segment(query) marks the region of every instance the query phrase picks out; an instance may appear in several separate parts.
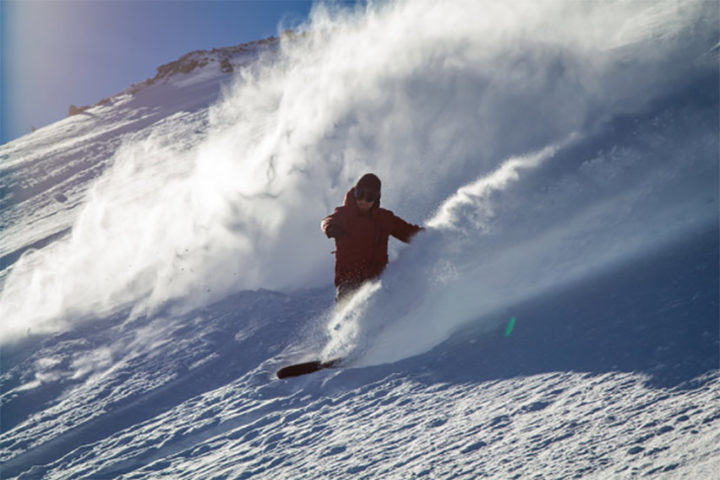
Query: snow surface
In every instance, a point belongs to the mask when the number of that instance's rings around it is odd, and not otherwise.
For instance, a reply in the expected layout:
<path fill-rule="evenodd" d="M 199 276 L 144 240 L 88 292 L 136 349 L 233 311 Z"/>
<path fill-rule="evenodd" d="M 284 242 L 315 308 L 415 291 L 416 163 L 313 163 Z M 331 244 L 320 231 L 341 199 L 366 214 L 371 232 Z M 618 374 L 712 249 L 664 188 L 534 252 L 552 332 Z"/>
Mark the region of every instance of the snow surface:
<path fill-rule="evenodd" d="M 0 147 L 0 430 L 0 478 L 635 478 L 716 478 L 720 467 L 719 234 L 718 221 L 718 13 L 715 2 L 548 2 L 396 2 L 352 12 L 317 8 L 305 33 L 243 47 L 194 53 L 183 60 L 212 59 L 184 74 L 180 65 L 161 78 L 136 85 L 83 112 Z M 342 309 L 333 305 L 331 245 L 317 226 L 365 171 L 376 171 L 384 181 L 383 206 L 428 228 L 407 247 L 394 243 L 391 267 Z M 343 367 L 283 381 L 273 379 L 278 367 L 318 357 L 347 357 Z M 219 61 L 227 58 L 235 72 L 222 72 Z"/>

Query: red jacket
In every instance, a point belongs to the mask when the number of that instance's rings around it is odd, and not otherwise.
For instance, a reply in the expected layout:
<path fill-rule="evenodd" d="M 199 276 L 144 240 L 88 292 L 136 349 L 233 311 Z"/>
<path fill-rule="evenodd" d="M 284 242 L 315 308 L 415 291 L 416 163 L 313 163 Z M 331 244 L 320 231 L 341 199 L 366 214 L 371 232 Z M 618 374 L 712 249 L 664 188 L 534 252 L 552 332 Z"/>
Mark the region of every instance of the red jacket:
<path fill-rule="evenodd" d="M 346 194 L 343 206 L 335 208 L 334 213 L 323 219 L 321 226 L 323 233 L 327 234 L 326 228 L 332 224 L 340 226 L 347 235 L 336 238 L 335 286 L 348 282 L 358 284 L 381 274 L 388 262 L 388 240 L 390 235 L 406 243 L 422 228 L 416 225 L 408 223 L 388 210 L 381 208 L 379 198 L 368 212 L 364 213 L 357 208 L 353 188 Z"/>

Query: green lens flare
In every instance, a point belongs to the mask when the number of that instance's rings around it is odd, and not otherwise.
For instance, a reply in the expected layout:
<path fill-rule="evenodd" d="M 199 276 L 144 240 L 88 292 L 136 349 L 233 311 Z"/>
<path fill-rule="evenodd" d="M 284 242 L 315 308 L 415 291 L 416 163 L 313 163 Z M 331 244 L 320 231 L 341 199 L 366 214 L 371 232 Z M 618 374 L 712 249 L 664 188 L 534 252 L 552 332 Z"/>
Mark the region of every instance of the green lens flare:
<path fill-rule="evenodd" d="M 505 336 L 507 337 L 511 334 L 515 324 L 516 320 L 516 318 L 514 317 L 512 317 L 509 322 L 506 328 L 505 332 Z"/>

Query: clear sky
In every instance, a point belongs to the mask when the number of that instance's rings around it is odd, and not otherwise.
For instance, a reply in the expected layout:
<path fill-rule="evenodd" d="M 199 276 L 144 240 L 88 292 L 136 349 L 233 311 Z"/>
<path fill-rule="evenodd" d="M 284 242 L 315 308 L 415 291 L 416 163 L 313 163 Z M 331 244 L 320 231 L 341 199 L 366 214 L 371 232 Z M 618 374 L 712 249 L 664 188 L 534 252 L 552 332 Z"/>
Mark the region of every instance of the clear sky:
<path fill-rule="evenodd" d="M 154 76 L 158 66 L 170 62 L 191 51 L 234 45 L 276 35 L 281 28 L 296 26 L 306 19 L 313 5 L 311 0 L 70 0 L 0 0 L 0 57 L 2 71 L 0 79 L 0 144 L 30 132 L 32 126 L 38 128 L 66 117 L 70 105 L 91 105 L 136 83 Z"/>

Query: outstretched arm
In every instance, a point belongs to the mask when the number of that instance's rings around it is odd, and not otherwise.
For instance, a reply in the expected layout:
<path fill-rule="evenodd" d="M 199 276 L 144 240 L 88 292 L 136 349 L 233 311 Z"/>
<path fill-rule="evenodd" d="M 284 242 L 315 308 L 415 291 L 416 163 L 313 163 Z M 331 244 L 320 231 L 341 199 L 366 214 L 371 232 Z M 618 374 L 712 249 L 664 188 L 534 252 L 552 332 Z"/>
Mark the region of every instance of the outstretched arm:
<path fill-rule="evenodd" d="M 420 231 L 425 229 L 417 225 L 409 223 L 405 221 L 401 218 L 397 216 L 393 215 L 393 227 L 391 233 L 391 235 L 400 240 L 406 243 L 408 243 L 413 236 Z"/>

